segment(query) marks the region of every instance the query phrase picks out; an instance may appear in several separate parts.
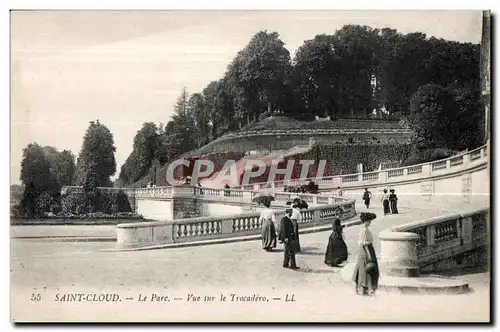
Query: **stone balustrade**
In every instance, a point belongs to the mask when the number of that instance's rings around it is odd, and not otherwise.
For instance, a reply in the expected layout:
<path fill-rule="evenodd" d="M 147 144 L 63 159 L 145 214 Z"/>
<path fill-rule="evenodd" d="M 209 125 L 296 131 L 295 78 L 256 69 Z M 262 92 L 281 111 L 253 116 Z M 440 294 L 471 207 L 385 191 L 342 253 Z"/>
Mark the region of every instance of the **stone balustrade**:
<path fill-rule="evenodd" d="M 313 179 L 322 189 L 342 187 L 342 188 L 357 187 L 361 187 L 367 185 L 387 185 L 393 182 L 414 181 L 436 176 L 441 176 L 450 173 L 454 173 L 464 169 L 471 169 L 486 164 L 488 157 L 488 151 L 487 144 L 477 149 L 448 158 L 432 162 L 391 169 L 386 169 L 379 171 L 356 174 L 350 174 L 319 178 L 295 179 L 287 181 L 277 181 L 273 183 L 253 183 L 254 190 L 258 190 L 271 187 L 276 188 L 287 186 L 298 186 L 307 184 Z"/>
<path fill-rule="evenodd" d="M 357 174 L 351 174 L 334 177 L 315 179 L 321 189 L 332 189 L 341 188 L 345 196 L 352 197 L 361 197 L 363 188 L 370 187 L 374 194 L 378 191 L 389 186 L 396 188 L 403 204 L 410 201 L 414 203 L 425 204 L 444 205 L 482 202 L 488 199 L 487 186 L 487 173 L 480 171 L 487 166 L 488 153 L 487 145 L 443 160 L 400 168 Z M 334 197 L 325 197 L 321 195 L 314 195 L 298 193 L 280 192 L 285 185 L 290 185 L 294 186 L 308 184 L 310 179 L 296 179 L 288 181 L 279 181 L 272 183 L 258 183 L 230 189 L 217 189 L 182 185 L 167 187 L 139 188 L 99 188 L 106 192 L 116 192 L 122 190 L 126 193 L 134 212 L 138 212 L 139 207 L 138 202 L 142 200 L 171 200 L 175 198 L 196 198 L 208 201 L 224 202 L 238 204 L 250 204 L 257 193 L 268 190 L 274 192 L 276 200 L 275 205 L 283 205 L 288 201 L 298 196 L 311 205 L 334 204 L 340 201 Z M 82 192 L 82 187 L 62 187 L 62 194 L 73 191 Z"/>
<path fill-rule="evenodd" d="M 182 219 L 160 222 L 146 222 L 121 224 L 117 225 L 117 249 L 138 248 L 188 242 L 193 242 L 261 234 L 262 223 L 259 219 L 260 213 L 244 213 L 241 214 L 223 217 L 209 217 Z M 339 207 L 343 209 L 342 219 L 352 218 L 356 213 L 354 200 L 343 200 L 334 204 L 318 206 L 302 211 L 302 219 L 301 224 L 307 225 L 307 227 L 332 223 Z M 276 210 L 277 227 L 279 227 L 279 221 L 283 216 L 285 210 Z"/>
<path fill-rule="evenodd" d="M 463 261 L 478 250 L 487 248 L 489 244 L 489 235 L 490 211 L 488 207 L 467 213 L 446 215 L 396 226 L 389 230 L 380 233 L 381 247 L 381 272 L 386 275 L 393 276 L 418 277 L 420 271 L 431 271 L 435 272 L 441 269 L 445 269 L 459 265 L 463 266 L 469 263 Z M 470 262 L 472 266 L 477 263 L 477 254 L 476 261 Z"/>

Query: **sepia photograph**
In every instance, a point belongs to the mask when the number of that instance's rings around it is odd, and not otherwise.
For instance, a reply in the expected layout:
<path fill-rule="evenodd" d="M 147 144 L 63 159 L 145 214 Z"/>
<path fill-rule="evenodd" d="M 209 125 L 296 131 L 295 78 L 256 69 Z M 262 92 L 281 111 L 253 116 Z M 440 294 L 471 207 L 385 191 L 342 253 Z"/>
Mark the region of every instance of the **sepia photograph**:
<path fill-rule="evenodd" d="M 119 322 L 192 323 L 492 323 L 490 190 L 491 184 L 491 50 L 492 22 L 489 10 L 14 10 L 10 10 L 10 281 L 10 322 L 15 323 Z"/>

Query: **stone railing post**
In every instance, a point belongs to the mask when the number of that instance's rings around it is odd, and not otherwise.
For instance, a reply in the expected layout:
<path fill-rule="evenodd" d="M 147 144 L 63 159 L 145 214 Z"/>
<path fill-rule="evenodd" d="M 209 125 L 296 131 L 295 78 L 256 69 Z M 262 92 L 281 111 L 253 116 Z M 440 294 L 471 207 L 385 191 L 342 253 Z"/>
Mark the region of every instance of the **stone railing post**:
<path fill-rule="evenodd" d="M 223 219 L 222 220 L 222 231 L 221 229 L 222 234 L 232 234 L 233 232 L 233 219 L 229 219 L 225 218 Z"/>
<path fill-rule="evenodd" d="M 320 221 L 320 211 L 322 210 L 317 209 L 313 211 L 313 217 L 311 223 L 319 223 Z"/>
<path fill-rule="evenodd" d="M 429 246 L 433 245 L 435 242 L 435 226 L 433 225 L 428 225 L 426 228 L 426 245 Z"/>
<path fill-rule="evenodd" d="M 251 203 L 253 197 L 252 196 L 252 192 L 250 191 L 244 191 L 243 194 L 243 201 L 246 202 Z"/>
<path fill-rule="evenodd" d="M 463 167 L 466 168 L 470 163 L 470 154 L 468 153 L 463 155 Z"/>
<path fill-rule="evenodd" d="M 397 277 L 419 277 L 419 271 L 417 257 L 417 248 L 416 244 L 419 238 L 417 234 L 406 232 L 382 232 L 379 236 L 381 243 L 381 252 L 380 271 L 382 275 Z"/>
<path fill-rule="evenodd" d="M 381 171 L 382 176 L 381 179 L 382 183 L 384 184 L 388 182 L 389 181 L 388 172 L 387 170 L 382 170 L 384 171 Z"/>
<path fill-rule="evenodd" d="M 451 159 L 447 159 L 449 160 L 446 160 L 446 168 L 449 168 L 447 169 L 451 168 Z"/>
<path fill-rule="evenodd" d="M 408 174 L 408 168 L 404 168 L 403 171 L 403 176 L 407 176 Z"/>
<path fill-rule="evenodd" d="M 431 175 L 432 171 L 431 164 L 429 163 L 422 165 L 422 174 L 427 175 Z"/>

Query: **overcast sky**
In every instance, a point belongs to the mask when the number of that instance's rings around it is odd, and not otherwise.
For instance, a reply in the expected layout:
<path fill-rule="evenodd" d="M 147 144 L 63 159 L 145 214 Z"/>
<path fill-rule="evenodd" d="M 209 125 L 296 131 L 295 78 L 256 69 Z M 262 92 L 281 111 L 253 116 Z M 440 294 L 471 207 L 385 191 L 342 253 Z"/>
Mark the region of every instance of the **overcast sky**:
<path fill-rule="evenodd" d="M 261 30 L 277 31 L 293 56 L 298 47 L 305 41 L 321 33 L 331 34 L 346 24 L 368 25 L 374 28 L 390 27 L 405 33 L 420 31 L 430 36 L 464 42 L 480 43 L 482 15 L 481 11 L 369 11 L 174 11 L 19 11 L 11 13 L 11 181 L 18 184 L 22 149 L 30 142 L 53 146 L 60 150 L 69 149 L 77 156 L 81 147 L 83 135 L 90 121 L 98 119 L 110 129 L 114 136 L 116 148 L 117 176 L 121 166 L 131 151 L 134 136 L 144 122 L 149 121 L 166 123 L 170 118 L 176 98 L 184 86 L 192 93 L 199 92 L 211 81 L 221 78 L 228 64 L 248 42 L 252 35 Z"/>

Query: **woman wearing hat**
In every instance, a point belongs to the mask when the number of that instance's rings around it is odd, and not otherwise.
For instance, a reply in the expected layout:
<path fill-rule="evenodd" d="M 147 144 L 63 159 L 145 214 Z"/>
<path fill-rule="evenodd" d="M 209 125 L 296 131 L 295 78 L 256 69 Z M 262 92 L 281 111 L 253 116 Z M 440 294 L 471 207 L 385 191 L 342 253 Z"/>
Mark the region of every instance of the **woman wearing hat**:
<path fill-rule="evenodd" d="M 394 214 L 398 214 L 397 203 L 398 199 L 396 194 L 395 193 L 395 189 L 391 189 L 390 192 L 389 198 L 390 204 L 391 213 Z"/>
<path fill-rule="evenodd" d="M 373 245 L 373 236 L 369 228 L 371 221 L 376 218 L 376 215 L 371 213 L 361 213 L 361 219 L 362 223 L 358 243 L 359 247 L 359 251 L 355 268 L 354 269 L 352 280 L 356 283 L 356 294 L 361 295 L 373 295 L 378 288 L 379 272 L 377 259 Z"/>
<path fill-rule="evenodd" d="M 383 192 L 383 194 L 381 198 L 381 201 L 383 205 L 384 215 L 390 214 L 389 201 L 389 196 L 387 193 L 387 189 L 384 189 Z"/>
<path fill-rule="evenodd" d="M 347 260 L 348 256 L 348 252 L 346 244 L 343 238 L 343 226 L 341 226 L 341 222 L 340 218 L 336 218 L 333 226 L 333 230 L 329 238 L 329 242 L 327 248 L 325 256 L 325 264 L 329 265 L 334 267 Z"/>
<path fill-rule="evenodd" d="M 273 248 L 276 248 L 277 244 L 275 223 L 276 223 L 275 213 L 270 207 L 270 200 L 265 200 L 262 204 L 266 207 L 261 213 L 259 220 L 262 225 L 262 248 L 267 251 L 272 251 Z"/>

